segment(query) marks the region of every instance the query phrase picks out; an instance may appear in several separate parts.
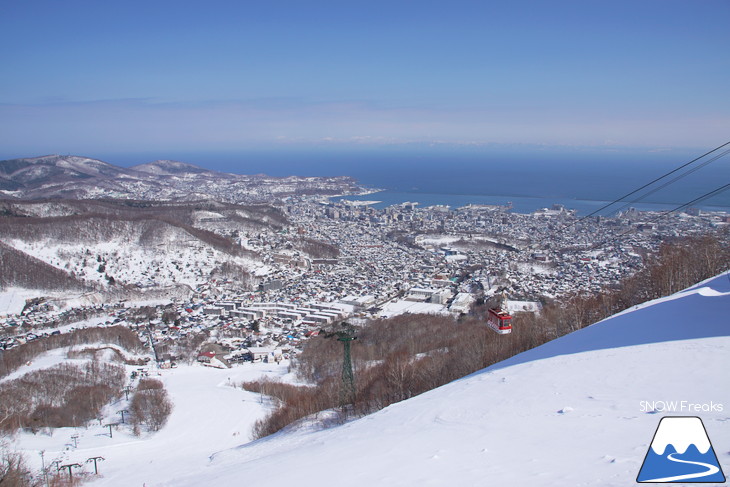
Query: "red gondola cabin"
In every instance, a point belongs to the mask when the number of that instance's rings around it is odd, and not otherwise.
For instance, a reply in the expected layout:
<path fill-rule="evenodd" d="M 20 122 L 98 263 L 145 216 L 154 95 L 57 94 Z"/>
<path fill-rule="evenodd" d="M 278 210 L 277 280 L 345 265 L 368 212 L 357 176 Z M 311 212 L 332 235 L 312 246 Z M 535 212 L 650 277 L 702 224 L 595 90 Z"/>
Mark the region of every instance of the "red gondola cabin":
<path fill-rule="evenodd" d="M 488 325 L 495 331 L 500 334 L 504 334 L 511 333 L 512 329 L 512 316 L 499 308 L 492 308 L 488 310 Z"/>

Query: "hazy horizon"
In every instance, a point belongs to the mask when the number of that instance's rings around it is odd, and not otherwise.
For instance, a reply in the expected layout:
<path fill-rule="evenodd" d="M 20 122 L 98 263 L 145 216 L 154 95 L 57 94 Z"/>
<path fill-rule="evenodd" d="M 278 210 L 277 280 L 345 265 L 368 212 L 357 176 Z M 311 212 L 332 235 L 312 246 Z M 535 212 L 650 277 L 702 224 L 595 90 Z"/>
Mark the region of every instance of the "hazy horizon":
<path fill-rule="evenodd" d="M 284 147 L 266 149 L 190 151 L 175 150 L 111 152 L 107 151 L 93 151 L 89 153 L 36 153 L 0 152 L 0 160 L 40 157 L 53 154 L 87 157 L 123 167 L 127 167 L 162 160 L 172 160 L 191 164 L 212 170 L 242 174 L 265 173 L 274 176 L 347 176 L 352 169 L 358 169 L 362 163 L 384 161 L 388 163 L 394 161 L 409 162 L 447 160 L 452 162 L 470 165 L 483 161 L 523 161 L 530 160 L 539 165 L 551 161 L 562 160 L 585 164 L 604 163 L 608 162 L 671 165 L 679 165 L 711 150 L 715 147 L 687 148 L 660 148 L 559 146 L 519 144 L 461 145 L 443 144 L 409 144 L 385 146 L 343 147 L 314 147 L 302 148 Z M 302 169 L 298 173 L 290 171 L 297 168 Z M 332 173 L 322 173 L 323 168 Z"/>

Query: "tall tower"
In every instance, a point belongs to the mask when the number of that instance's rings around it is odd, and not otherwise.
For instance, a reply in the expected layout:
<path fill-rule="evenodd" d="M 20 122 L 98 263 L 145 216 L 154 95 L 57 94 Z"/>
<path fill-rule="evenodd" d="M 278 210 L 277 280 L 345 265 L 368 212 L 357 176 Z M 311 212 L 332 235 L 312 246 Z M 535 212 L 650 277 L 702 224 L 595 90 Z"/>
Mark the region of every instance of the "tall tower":
<path fill-rule="evenodd" d="M 341 405 L 352 404 L 355 402 L 355 390 L 354 375 L 351 357 L 351 342 L 357 338 L 354 334 L 354 329 L 348 325 L 346 329 L 338 333 L 338 341 L 343 342 L 343 355 L 342 378 L 340 397 L 340 401 Z"/>
<path fill-rule="evenodd" d="M 354 404 L 356 392 L 354 379 L 354 375 L 351 357 L 351 342 L 358 338 L 355 335 L 355 328 L 346 322 L 341 322 L 341 330 L 333 331 L 328 331 L 322 330 L 325 338 L 329 338 L 336 337 L 338 341 L 342 342 L 343 346 L 343 362 L 341 376 L 340 405 Z"/>

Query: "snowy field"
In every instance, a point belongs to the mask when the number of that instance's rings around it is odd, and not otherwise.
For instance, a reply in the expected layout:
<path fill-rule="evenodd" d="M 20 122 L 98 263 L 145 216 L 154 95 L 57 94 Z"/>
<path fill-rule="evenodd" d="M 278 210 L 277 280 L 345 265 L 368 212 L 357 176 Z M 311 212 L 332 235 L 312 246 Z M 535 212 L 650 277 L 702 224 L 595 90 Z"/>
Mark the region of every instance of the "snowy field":
<path fill-rule="evenodd" d="M 0 293 L 0 317 L 20 314 L 26 305 L 26 299 L 35 297 L 35 293 L 33 291 L 21 288 L 10 288 Z"/>
<path fill-rule="evenodd" d="M 418 314 L 422 313 L 427 314 L 434 314 L 449 315 L 449 312 L 444 305 L 433 303 L 426 303 L 403 300 L 387 302 L 379 314 L 380 317 L 388 318 L 407 313 Z"/>
<path fill-rule="evenodd" d="M 727 386 L 727 372 L 730 368 L 730 319 L 730 277 L 726 274 L 673 296 L 642 305 L 442 387 L 387 408 L 372 415 L 331 429 L 293 428 L 261 440 L 250 442 L 251 425 L 272 406 L 265 398 L 230 385 L 265 374 L 291 381 L 286 365 L 250 364 L 222 371 L 193 365 L 158 372 L 176 405 L 167 425 L 158 433 L 136 437 L 123 425 L 114 430 L 112 439 L 103 426 L 58 430 L 52 435 L 19 434 L 18 444 L 34 468 L 40 467 L 40 450 L 45 450 L 45 459 L 84 463 L 89 457 L 104 456 L 99 478 L 90 484 L 104 486 L 197 486 L 282 485 L 315 486 L 345 484 L 349 486 L 480 485 L 540 486 L 545 485 L 622 486 L 633 485 L 660 419 L 668 415 L 701 417 L 726 475 L 730 470 L 730 391 Z M 682 401 L 699 406 L 700 410 L 657 411 L 646 408 L 646 401 Z M 123 402 L 107 409 L 107 419 L 114 419 Z M 724 406 L 722 410 L 701 410 L 712 404 Z M 78 435 L 78 447 L 72 447 L 71 435 Z M 85 464 L 87 473 L 94 465 Z"/>

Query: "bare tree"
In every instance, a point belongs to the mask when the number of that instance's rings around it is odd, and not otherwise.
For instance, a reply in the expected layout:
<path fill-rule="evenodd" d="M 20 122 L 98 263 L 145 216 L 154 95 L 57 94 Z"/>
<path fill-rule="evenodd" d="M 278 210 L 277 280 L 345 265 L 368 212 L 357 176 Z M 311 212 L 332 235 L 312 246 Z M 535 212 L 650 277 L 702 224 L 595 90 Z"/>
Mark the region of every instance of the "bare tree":
<path fill-rule="evenodd" d="M 142 379 L 139 384 L 130 402 L 130 406 L 129 410 L 132 416 L 132 423 L 135 433 L 139 431 L 140 426 L 144 426 L 150 431 L 157 431 L 163 427 L 172 411 L 173 405 L 161 381 L 153 379 Z"/>

